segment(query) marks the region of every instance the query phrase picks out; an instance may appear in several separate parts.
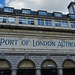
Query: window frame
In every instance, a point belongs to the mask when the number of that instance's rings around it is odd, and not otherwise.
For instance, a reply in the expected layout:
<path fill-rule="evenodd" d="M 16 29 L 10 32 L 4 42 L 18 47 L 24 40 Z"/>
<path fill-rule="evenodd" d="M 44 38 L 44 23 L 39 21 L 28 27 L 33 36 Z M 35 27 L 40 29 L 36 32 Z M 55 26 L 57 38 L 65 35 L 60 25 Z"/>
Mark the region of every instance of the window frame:
<path fill-rule="evenodd" d="M 40 19 L 37 19 L 38 23 L 37 21 L 38 25 L 42 26 L 46 25 L 44 23 L 44 19 Z M 40 20 L 40 24 L 39 21 L 39 20 Z"/>
<path fill-rule="evenodd" d="M 75 15 L 74 14 L 69 14 L 69 18 L 71 19 L 75 19 Z M 74 17 L 72 16 L 74 15 Z"/>
<path fill-rule="evenodd" d="M 14 12 L 14 8 L 8 7 L 4 7 L 4 13 L 5 12 L 9 13 L 13 13 Z M 10 9 L 8 10 L 12 9 L 12 12 L 7 10 L 7 12 L 5 9 Z"/>
<path fill-rule="evenodd" d="M 12 23 L 15 24 L 16 21 L 16 17 L 12 17 L 10 16 L 8 17 L 8 23 Z M 13 20 L 15 21 L 14 23 Z M 10 17 L 10 20 L 9 20 Z M 13 18 L 15 18 L 13 19 Z M 11 20 L 12 19 L 12 21 Z M 15 19 L 15 20 L 14 19 Z M 9 22 L 10 21 L 10 22 Z"/>
<path fill-rule="evenodd" d="M 24 14 L 31 14 L 31 10 L 32 9 L 21 9 L 21 13 Z M 22 12 L 27 10 L 30 11 L 30 13 L 26 13 L 28 12 L 24 13 Z"/>
<path fill-rule="evenodd" d="M 54 17 L 62 18 L 63 17 L 61 12 L 53 12 Z M 57 16 L 60 14 L 62 16 Z"/>
<path fill-rule="evenodd" d="M 0 16 L 0 17 L 4 17 L 0 19 L 2 19 L 2 22 L 0 20 L 0 24 L 1 23 L 6 23 L 7 19 L 7 17 L 5 16 Z M 3 22 L 4 18 L 6 18 L 6 21 L 4 21 Z"/>
<path fill-rule="evenodd" d="M 64 28 L 68 28 L 69 26 L 68 27 L 68 22 L 66 21 L 62 21 L 61 24 L 62 22 L 61 26 Z M 64 25 L 63 26 L 63 23 L 67 23 Z M 66 24 L 67 24 L 67 25 L 66 26 Z"/>
<path fill-rule="evenodd" d="M 38 10 L 38 15 L 45 16 L 47 15 L 47 11 Z M 41 13 L 41 14 L 40 15 L 40 13 Z M 44 15 L 44 13 L 45 13 L 45 14 Z"/>
<path fill-rule="evenodd" d="M 25 24 L 26 24 L 26 18 L 19 17 L 19 24 Z M 25 19 L 25 23 L 24 23 L 24 19 Z M 20 21 L 20 19 L 21 19 L 21 20 Z"/>
<path fill-rule="evenodd" d="M 48 26 L 52 26 L 52 20 L 49 20 L 45 19 L 45 25 Z"/>
<path fill-rule="evenodd" d="M 71 25 L 71 28 L 75 28 L 75 22 L 70 22 Z M 74 23 L 74 24 L 73 24 Z M 73 25 L 72 24 L 73 24 Z"/>
<path fill-rule="evenodd" d="M 27 18 L 27 24 L 30 25 L 35 25 L 35 21 L 34 18 Z"/>
<path fill-rule="evenodd" d="M 61 26 L 61 21 L 54 20 L 56 21 L 54 21 L 55 27 L 61 27 L 62 25 Z M 60 25 L 56 25 L 55 22 L 60 22 Z"/>

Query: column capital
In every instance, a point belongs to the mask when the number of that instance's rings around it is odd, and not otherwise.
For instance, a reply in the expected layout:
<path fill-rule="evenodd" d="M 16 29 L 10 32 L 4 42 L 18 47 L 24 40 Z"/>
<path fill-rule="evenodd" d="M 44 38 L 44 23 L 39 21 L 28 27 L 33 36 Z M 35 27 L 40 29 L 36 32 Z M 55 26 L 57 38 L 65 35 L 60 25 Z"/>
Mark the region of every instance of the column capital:
<path fill-rule="evenodd" d="M 17 70 L 17 68 L 11 68 L 11 70 Z"/>
<path fill-rule="evenodd" d="M 17 67 L 16 66 L 12 66 L 11 70 L 12 69 L 13 70 L 17 70 Z"/>
<path fill-rule="evenodd" d="M 36 70 L 42 69 L 40 67 L 36 67 Z"/>
<path fill-rule="evenodd" d="M 41 69 L 40 64 L 36 64 L 36 69 Z"/>
<path fill-rule="evenodd" d="M 63 67 L 58 67 L 58 69 L 63 69 Z"/>

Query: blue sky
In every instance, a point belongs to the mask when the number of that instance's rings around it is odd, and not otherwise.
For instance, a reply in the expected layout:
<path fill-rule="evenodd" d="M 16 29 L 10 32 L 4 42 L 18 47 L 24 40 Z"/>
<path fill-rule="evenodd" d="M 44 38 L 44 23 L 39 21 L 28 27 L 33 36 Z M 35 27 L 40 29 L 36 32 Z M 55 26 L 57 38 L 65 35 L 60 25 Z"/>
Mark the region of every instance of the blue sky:
<path fill-rule="evenodd" d="M 0 7 L 4 7 L 5 5 L 5 0 L 0 0 Z"/>
<path fill-rule="evenodd" d="M 44 10 L 50 12 L 57 12 L 68 13 L 68 11 L 67 7 L 71 1 L 75 1 L 73 0 L 0 0 L 0 8 L 5 6 L 10 7 L 14 7 L 16 9 L 20 9 L 25 8 L 37 11 L 38 10 Z"/>

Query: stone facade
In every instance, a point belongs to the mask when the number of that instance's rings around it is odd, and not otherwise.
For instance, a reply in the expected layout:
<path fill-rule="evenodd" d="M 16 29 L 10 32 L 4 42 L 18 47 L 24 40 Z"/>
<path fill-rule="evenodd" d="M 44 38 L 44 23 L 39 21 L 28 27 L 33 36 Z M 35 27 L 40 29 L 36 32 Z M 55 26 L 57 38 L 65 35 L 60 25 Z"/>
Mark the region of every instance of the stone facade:
<path fill-rule="evenodd" d="M 75 51 L 73 50 L 67 49 L 63 50 L 65 49 L 60 50 L 62 49 L 59 50 L 55 49 L 51 50 L 53 49 L 46 49 L 48 50 L 44 49 L 18 49 L 14 48 L 10 49 L 11 48 L 7 49 L 9 48 L 5 49 L 1 49 L 0 47 L 0 59 L 4 59 L 10 62 L 12 71 L 12 74 L 10 75 L 17 75 L 18 64 L 23 60 L 30 60 L 35 64 L 36 74 L 37 75 L 41 75 L 41 68 L 42 70 L 41 66 L 43 62 L 43 61 L 47 60 L 51 60 L 55 62 L 57 66 L 58 74 L 59 75 L 63 75 L 63 63 L 64 61 L 70 59 L 68 60 L 73 60 L 75 63 Z M 0 37 L 11 37 L 9 36 L 14 37 L 31 37 L 38 38 L 36 37 L 40 38 L 44 38 L 48 39 L 50 38 L 59 40 L 58 39 L 70 40 L 74 40 L 75 38 L 74 34 L 70 33 L 56 32 L 40 31 L 23 30 L 7 29 L 0 29 Z"/>
<path fill-rule="evenodd" d="M 27 74 L 24 73 L 30 72 L 26 75 L 69 75 L 75 75 L 75 71 L 74 73 L 75 67 L 75 14 L 63 14 L 60 12 L 56 12 L 50 13 L 46 11 L 40 11 L 42 10 L 37 11 L 33 11 L 30 9 L 23 9 L 21 10 L 12 8 L 10 7 L 3 7 L 5 8 L 0 8 L 0 75 L 25 75 Z M 69 9 L 70 9 L 71 11 L 75 9 L 72 8 L 72 10 L 70 7 L 74 5 L 75 5 L 75 2 L 71 2 L 71 3 L 68 8 Z M 67 71 L 64 69 L 69 69 L 68 72 L 70 71 L 73 74 L 67 74 L 63 72 Z M 22 10 L 24 10 L 24 11 L 27 10 L 27 11 L 23 13 Z M 30 71 L 36 72 L 32 74 L 33 73 Z M 26 12 L 29 11 L 30 13 Z M 41 12 L 42 14 L 38 13 Z M 51 73 L 51 74 L 48 73 L 52 72 Z M 44 14 L 45 13 L 47 14 Z"/>

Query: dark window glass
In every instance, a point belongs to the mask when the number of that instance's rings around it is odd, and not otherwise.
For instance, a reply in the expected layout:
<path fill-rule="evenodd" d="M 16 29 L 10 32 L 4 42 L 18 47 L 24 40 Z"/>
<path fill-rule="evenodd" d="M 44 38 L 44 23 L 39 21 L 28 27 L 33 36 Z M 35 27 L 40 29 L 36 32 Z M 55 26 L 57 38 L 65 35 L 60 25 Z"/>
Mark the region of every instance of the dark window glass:
<path fill-rule="evenodd" d="M 44 25 L 44 20 L 38 19 L 38 25 Z"/>
<path fill-rule="evenodd" d="M 1 70 L 0 68 L 0 75 L 11 75 L 11 70 Z"/>
<path fill-rule="evenodd" d="M 52 21 L 50 20 L 45 20 L 45 25 L 48 26 L 52 26 Z"/>
<path fill-rule="evenodd" d="M 8 17 L 8 23 L 15 23 L 15 17 Z"/>
<path fill-rule="evenodd" d="M 71 21 L 71 27 L 74 28 L 75 28 L 75 23 L 72 23 Z"/>
<path fill-rule="evenodd" d="M 47 15 L 47 12 L 43 11 L 39 11 L 39 15 Z"/>
<path fill-rule="evenodd" d="M 66 22 L 62 22 L 62 27 L 68 28 L 66 27 L 68 27 L 68 23 Z"/>
<path fill-rule="evenodd" d="M 13 12 L 13 8 L 4 8 L 4 12 Z"/>
<path fill-rule="evenodd" d="M 27 24 L 35 25 L 34 24 L 34 19 L 27 19 Z"/>
<path fill-rule="evenodd" d="M 61 22 L 59 21 L 55 21 L 55 26 L 57 27 L 61 27 Z"/>
<path fill-rule="evenodd" d="M 19 24 L 26 24 L 26 18 L 19 18 Z"/>
<path fill-rule="evenodd" d="M 21 69 L 17 70 L 17 75 L 35 75 L 35 70 L 33 69 Z"/>
<path fill-rule="evenodd" d="M 5 23 L 6 23 L 6 17 L 0 17 L 0 22 Z"/>

